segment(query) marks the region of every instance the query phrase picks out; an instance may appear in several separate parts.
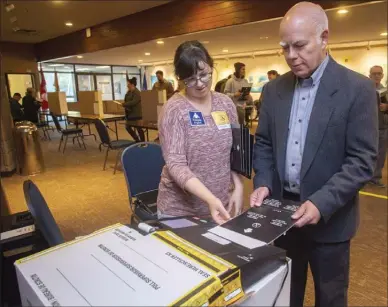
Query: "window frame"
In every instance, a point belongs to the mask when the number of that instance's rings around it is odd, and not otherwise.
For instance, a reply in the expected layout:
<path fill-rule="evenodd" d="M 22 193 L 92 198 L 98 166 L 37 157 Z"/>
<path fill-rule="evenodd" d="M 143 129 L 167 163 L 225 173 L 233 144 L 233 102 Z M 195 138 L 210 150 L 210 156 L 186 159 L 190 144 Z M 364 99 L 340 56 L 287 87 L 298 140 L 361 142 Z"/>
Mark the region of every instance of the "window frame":
<path fill-rule="evenodd" d="M 77 93 L 79 92 L 78 75 L 92 75 L 94 82 L 94 90 L 97 90 L 97 75 L 106 75 L 104 76 L 111 75 L 112 99 L 116 100 L 114 89 L 114 80 L 113 75 L 127 75 L 124 73 L 113 73 L 114 67 L 120 67 L 137 68 L 138 73 L 130 73 L 131 76 L 135 76 L 139 79 L 140 89 L 143 86 L 141 76 L 141 70 L 139 66 L 129 65 L 106 65 L 102 64 L 80 63 L 74 63 L 52 62 L 44 62 L 50 64 L 63 64 L 67 66 L 72 66 L 73 69 L 72 72 L 61 72 L 57 71 L 57 73 L 69 73 L 74 74 L 75 85 L 75 89 L 76 93 L 75 94 L 76 102 L 78 102 L 78 97 Z M 91 66 L 109 66 L 111 72 L 93 72 L 89 71 L 81 72 L 77 72 L 75 66 L 80 66 L 84 65 Z M 43 69 L 43 72 L 52 73 L 56 72 L 54 68 L 49 70 Z M 39 75 L 41 71 L 40 65 L 38 65 L 38 69 Z M 110 101 L 108 100 L 102 100 L 105 101 Z M 75 103 L 73 102 L 67 102 L 70 103 Z M 34 79 L 33 82 L 34 85 Z"/>

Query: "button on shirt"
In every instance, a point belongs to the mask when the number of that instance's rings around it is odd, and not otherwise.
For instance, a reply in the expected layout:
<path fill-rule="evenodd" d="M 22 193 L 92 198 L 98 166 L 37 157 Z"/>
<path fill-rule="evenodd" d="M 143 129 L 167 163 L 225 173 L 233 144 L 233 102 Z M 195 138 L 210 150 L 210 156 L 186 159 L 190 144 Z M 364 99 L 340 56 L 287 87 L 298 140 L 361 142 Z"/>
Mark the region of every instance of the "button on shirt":
<path fill-rule="evenodd" d="M 296 83 L 295 88 L 290 116 L 288 137 L 286 154 L 285 175 L 285 182 L 284 189 L 292 193 L 300 194 L 300 174 L 305 143 L 309 122 L 315 99 L 321 78 L 329 60 L 329 56 L 327 56 L 310 78 L 304 79 L 298 79 Z"/>

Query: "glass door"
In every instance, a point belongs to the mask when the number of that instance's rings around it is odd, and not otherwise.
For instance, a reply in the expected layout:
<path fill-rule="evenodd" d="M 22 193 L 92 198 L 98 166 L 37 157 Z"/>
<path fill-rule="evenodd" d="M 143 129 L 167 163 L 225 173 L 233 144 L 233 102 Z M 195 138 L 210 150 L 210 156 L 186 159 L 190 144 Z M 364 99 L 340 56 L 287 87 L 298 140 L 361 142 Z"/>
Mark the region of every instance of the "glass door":
<path fill-rule="evenodd" d="M 96 75 L 97 90 L 101 91 L 102 96 L 102 100 L 105 101 L 109 100 L 113 100 L 112 85 L 112 75 Z"/>

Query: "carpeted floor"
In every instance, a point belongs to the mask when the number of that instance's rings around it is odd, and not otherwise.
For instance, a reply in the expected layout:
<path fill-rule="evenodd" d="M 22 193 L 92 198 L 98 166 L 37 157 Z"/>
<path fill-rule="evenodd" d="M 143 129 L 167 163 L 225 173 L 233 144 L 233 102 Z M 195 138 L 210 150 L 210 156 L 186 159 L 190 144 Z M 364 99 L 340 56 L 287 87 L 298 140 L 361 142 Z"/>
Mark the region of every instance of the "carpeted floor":
<path fill-rule="evenodd" d="M 66 240 L 70 240 L 77 236 L 85 235 L 103 227 L 116 223 L 130 223 L 130 212 L 125 180 L 121 171 L 113 175 L 113 169 L 116 153 L 112 151 L 106 171 L 102 170 L 104 154 L 98 150 L 98 143 L 91 137 L 86 138 L 86 151 L 70 142 L 64 154 L 57 151 L 60 136 L 57 132 L 51 133 L 52 141 L 42 141 L 46 168 L 45 172 L 29 178 L 35 182 L 44 196 L 53 214 L 63 233 Z M 361 196 L 361 222 L 358 234 L 352 243 L 351 256 L 351 270 L 349 294 L 349 306 L 387 306 L 387 200 L 370 196 Z M 17 175 L 2 179 L 8 203 L 10 213 L 20 212 L 26 209 L 22 188 L 22 182 L 28 178 Z M 306 294 L 306 306 L 314 305 L 313 284 L 309 277 Z M 364 190 L 374 194 L 387 195 L 386 189 L 367 186 Z M 245 203 L 248 204 L 249 194 L 252 188 L 251 180 L 245 180 Z M 130 139 L 123 125 L 119 125 L 119 138 Z M 156 137 L 156 132 L 149 131 L 151 140 Z M 384 170 L 385 179 L 388 173 Z M 110 135 L 114 140 L 114 133 Z"/>

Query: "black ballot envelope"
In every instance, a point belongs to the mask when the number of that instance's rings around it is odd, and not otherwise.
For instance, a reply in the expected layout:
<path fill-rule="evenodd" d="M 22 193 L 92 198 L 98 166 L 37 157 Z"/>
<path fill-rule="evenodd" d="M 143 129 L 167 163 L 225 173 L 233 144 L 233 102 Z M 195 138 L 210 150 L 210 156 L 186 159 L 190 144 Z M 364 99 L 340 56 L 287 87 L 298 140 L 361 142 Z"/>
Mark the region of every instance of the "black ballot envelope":
<path fill-rule="evenodd" d="M 252 174 L 253 147 L 254 141 L 254 136 L 250 134 L 249 129 L 241 125 L 232 125 L 232 130 L 233 144 L 231 152 L 231 169 L 236 172 L 250 179 Z"/>
<path fill-rule="evenodd" d="M 293 227 L 296 221 L 291 218 L 294 212 L 298 209 L 299 205 L 294 202 L 288 201 L 280 201 L 273 199 L 265 199 L 263 203 L 260 207 L 253 207 L 235 218 L 221 225 L 209 230 L 210 232 L 222 237 L 230 240 L 247 248 L 254 249 L 271 243 L 286 232 Z"/>

